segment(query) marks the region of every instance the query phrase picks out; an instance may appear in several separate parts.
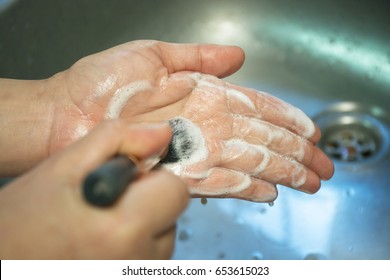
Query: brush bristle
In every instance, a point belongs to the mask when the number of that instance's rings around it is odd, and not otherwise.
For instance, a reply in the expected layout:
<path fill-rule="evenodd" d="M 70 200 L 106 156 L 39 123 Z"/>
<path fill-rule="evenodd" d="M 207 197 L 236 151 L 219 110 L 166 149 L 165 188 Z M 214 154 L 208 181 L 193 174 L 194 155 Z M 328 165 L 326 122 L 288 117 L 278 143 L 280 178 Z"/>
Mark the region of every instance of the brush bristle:
<path fill-rule="evenodd" d="M 172 140 L 169 145 L 167 154 L 160 162 L 164 164 L 171 163 L 175 163 L 189 158 L 192 154 L 195 147 L 187 130 L 186 125 L 183 119 L 177 118 L 169 121 L 169 123 L 172 128 L 173 133 Z"/>

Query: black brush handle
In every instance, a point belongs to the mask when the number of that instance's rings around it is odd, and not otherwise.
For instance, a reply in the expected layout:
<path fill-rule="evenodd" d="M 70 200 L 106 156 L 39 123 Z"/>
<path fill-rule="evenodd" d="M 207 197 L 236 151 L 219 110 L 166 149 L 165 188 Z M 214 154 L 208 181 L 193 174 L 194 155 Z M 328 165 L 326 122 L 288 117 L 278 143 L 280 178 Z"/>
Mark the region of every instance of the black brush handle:
<path fill-rule="evenodd" d="M 117 156 L 108 161 L 88 175 L 84 181 L 83 188 L 83 194 L 85 199 L 90 203 L 97 206 L 103 207 L 112 205 L 116 201 L 131 182 L 135 180 L 138 174 L 137 166 L 132 160 L 125 156 Z"/>
<path fill-rule="evenodd" d="M 84 182 L 83 189 L 83 193 L 86 200 L 90 203 L 94 205 L 103 207 L 112 205 L 129 185 L 133 181 L 137 178 L 138 172 L 136 164 L 132 160 L 125 156 L 117 156 L 107 162 L 87 176 Z M 166 154 L 160 163 L 174 163 L 179 161 L 181 157 L 185 158 L 190 156 L 193 152 L 194 146 L 193 140 L 190 133 L 188 135 L 187 127 L 191 125 L 184 119 L 177 118 L 169 121 L 173 131 L 173 135 Z"/>

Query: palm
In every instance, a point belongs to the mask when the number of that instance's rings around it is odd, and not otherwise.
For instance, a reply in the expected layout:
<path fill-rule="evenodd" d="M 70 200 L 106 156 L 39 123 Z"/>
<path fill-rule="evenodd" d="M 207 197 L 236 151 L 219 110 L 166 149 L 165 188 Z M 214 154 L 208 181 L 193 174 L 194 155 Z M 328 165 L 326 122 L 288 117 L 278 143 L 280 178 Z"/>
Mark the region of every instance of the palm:
<path fill-rule="evenodd" d="M 54 115 L 49 150 L 53 152 L 64 147 L 90 131 L 94 126 L 105 118 L 111 101 L 117 91 L 129 84 L 139 81 L 148 81 L 152 88 L 146 92 L 138 99 L 148 100 L 148 103 L 134 110 L 137 100 L 129 100 L 129 104 L 121 111 L 121 116 L 136 121 L 136 117 L 171 104 L 181 98 L 161 98 L 160 82 L 168 78 L 168 70 L 162 62 L 159 56 L 150 48 L 135 43 L 131 48 L 120 46 L 114 49 L 85 58 L 79 61 L 63 74 L 63 81 L 66 86 L 62 86 L 63 93 L 61 102 L 57 103 Z"/>

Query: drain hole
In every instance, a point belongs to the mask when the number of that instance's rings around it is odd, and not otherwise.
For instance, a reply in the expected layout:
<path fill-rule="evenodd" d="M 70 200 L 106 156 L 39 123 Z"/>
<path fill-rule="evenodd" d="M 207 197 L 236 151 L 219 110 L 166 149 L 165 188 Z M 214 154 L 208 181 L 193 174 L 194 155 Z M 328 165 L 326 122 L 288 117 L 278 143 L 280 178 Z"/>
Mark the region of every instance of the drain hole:
<path fill-rule="evenodd" d="M 337 161 L 352 163 L 359 162 L 365 162 L 385 154 L 388 147 L 388 132 L 382 122 L 371 114 L 373 108 L 368 108 L 356 103 L 342 103 L 334 105 L 328 110 L 323 112 L 314 119 L 320 127 L 322 132 L 322 137 L 319 146 L 328 156 Z"/>
<path fill-rule="evenodd" d="M 334 124 L 333 126 L 324 131 L 323 139 L 319 144 L 328 155 L 335 159 L 348 162 L 360 161 L 371 158 L 380 147 L 380 139 L 375 131 L 360 124 L 351 124 L 347 125 L 339 124 Z"/>

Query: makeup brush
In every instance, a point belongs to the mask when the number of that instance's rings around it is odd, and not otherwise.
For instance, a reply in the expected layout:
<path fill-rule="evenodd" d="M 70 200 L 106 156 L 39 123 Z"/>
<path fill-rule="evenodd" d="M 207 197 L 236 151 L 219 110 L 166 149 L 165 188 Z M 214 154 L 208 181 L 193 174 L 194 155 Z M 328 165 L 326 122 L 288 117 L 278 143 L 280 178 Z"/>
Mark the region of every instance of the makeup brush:
<path fill-rule="evenodd" d="M 150 158 L 142 161 L 130 156 L 119 155 L 112 158 L 92 172 L 85 178 L 83 185 L 83 195 L 87 202 L 95 206 L 106 207 L 114 204 L 127 187 L 142 174 L 146 173 L 160 164 L 165 163 L 174 163 L 182 159 L 190 157 L 195 147 L 193 139 L 187 129 L 183 119 L 178 118 L 168 121 L 172 128 L 173 136 L 166 153 L 162 158 Z"/>

